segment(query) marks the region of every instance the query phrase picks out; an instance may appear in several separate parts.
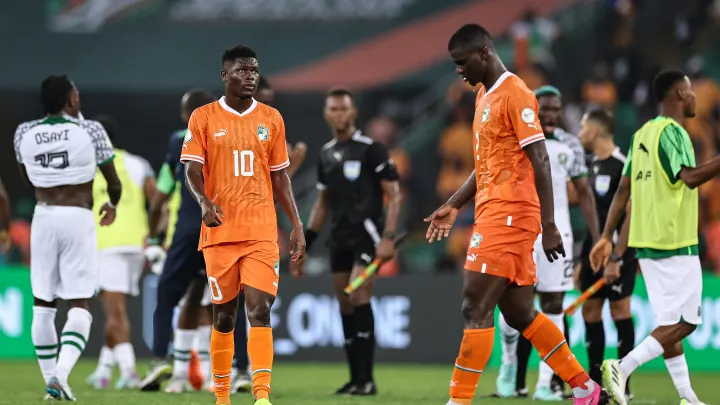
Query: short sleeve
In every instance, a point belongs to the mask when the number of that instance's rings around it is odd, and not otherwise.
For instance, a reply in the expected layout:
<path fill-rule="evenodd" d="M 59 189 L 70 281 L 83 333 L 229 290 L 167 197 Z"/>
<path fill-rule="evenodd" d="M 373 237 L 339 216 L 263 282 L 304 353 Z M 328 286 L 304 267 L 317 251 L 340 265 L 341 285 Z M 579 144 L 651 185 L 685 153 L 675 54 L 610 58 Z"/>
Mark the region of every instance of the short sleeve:
<path fill-rule="evenodd" d="M 574 159 L 572 164 L 569 169 L 568 173 L 571 178 L 574 179 L 581 177 L 587 176 L 588 170 L 585 161 L 585 156 L 583 148 L 578 138 L 571 134 L 567 134 L 570 140 L 569 146 L 573 153 Z"/>
<path fill-rule="evenodd" d="M 325 173 L 322 161 L 322 156 L 318 159 L 317 170 L 317 189 L 320 190 L 325 190 L 327 187 L 327 185 Z"/>
<path fill-rule="evenodd" d="M 688 149 L 684 138 L 686 135 L 679 130 L 676 126 L 671 124 L 665 127 L 661 134 L 658 151 L 660 163 L 668 177 L 673 184 L 677 182 L 679 174 L 683 167 L 695 167 L 694 160 L 690 155 L 694 152 Z"/>
<path fill-rule="evenodd" d="M 196 109 L 192 114 L 188 123 L 188 128 L 184 136 L 182 150 L 180 156 L 180 162 L 184 163 L 189 161 L 193 161 L 198 163 L 205 164 L 206 160 L 206 140 L 207 118 L 201 111 Z"/>
<path fill-rule="evenodd" d="M 376 178 L 383 180 L 398 180 L 398 174 L 394 162 L 390 159 L 388 150 L 381 144 L 377 142 L 374 142 L 368 146 L 367 157 L 369 166 L 375 174 Z"/>
<path fill-rule="evenodd" d="M 283 119 L 278 112 L 276 120 L 271 148 L 269 152 L 269 167 L 270 171 L 278 171 L 287 168 L 290 164 L 287 148 L 285 125 Z"/>
<path fill-rule="evenodd" d="M 26 123 L 22 123 L 24 124 L 19 125 L 14 135 L 13 141 L 14 145 L 14 149 L 17 162 L 24 165 L 21 154 L 20 149 L 21 144 L 23 135 L 28 131 L 31 126 Z"/>
<path fill-rule="evenodd" d="M 98 166 L 102 166 L 112 161 L 115 156 L 114 148 L 105 129 L 104 128 L 101 123 L 93 120 L 83 120 L 79 122 L 80 126 L 88 132 L 92 140 L 96 154 L 96 161 Z"/>
<path fill-rule="evenodd" d="M 531 144 L 545 139 L 538 117 L 538 105 L 537 100 L 533 93 L 528 90 L 519 87 L 510 91 L 507 102 L 507 117 L 518 139 L 521 149 Z"/>
<path fill-rule="evenodd" d="M 149 178 L 153 178 L 155 177 L 155 173 L 152 167 L 148 161 L 144 159 L 142 159 L 143 166 L 144 176 L 145 179 Z"/>
<path fill-rule="evenodd" d="M 634 137 L 634 134 L 631 138 L 630 145 L 622 171 L 622 175 L 628 177 L 630 177 L 632 168 L 631 169 L 632 155 Z"/>

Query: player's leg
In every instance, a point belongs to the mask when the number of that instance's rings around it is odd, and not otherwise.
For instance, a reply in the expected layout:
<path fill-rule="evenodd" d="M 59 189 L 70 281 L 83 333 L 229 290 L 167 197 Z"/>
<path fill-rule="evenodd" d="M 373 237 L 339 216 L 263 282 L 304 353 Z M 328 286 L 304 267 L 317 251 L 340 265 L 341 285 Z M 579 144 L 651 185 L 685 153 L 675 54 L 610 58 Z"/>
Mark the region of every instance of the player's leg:
<path fill-rule="evenodd" d="M 104 337 L 104 344 L 101 349 L 97 366 L 93 373 L 88 376 L 87 383 L 95 389 L 105 389 L 109 384 L 115 364 L 115 355 L 113 349 L 115 345 L 114 320 L 111 313 L 114 308 L 111 304 L 114 300 L 106 300 L 105 295 L 104 286 L 108 286 L 113 285 L 117 277 L 117 267 L 123 265 L 118 257 L 120 255 L 99 251 L 99 262 L 103 269 L 99 273 L 99 296 L 102 303 L 105 314 Z"/>
<path fill-rule="evenodd" d="M 535 235 L 524 235 L 518 234 L 512 251 L 513 255 L 508 255 L 505 262 L 514 262 L 516 270 L 513 284 L 506 289 L 498 305 L 508 324 L 518 330 L 528 339 L 537 350 L 542 360 L 546 363 L 572 388 L 576 403 L 591 404 L 593 405 L 606 402 L 600 387 L 592 382 L 571 352 L 563 334 L 554 323 L 545 315 L 539 312 L 533 307 L 535 276 L 535 267 L 532 256 L 532 250 Z M 514 236 L 517 232 L 507 233 Z"/>
<path fill-rule="evenodd" d="M 270 316 L 272 307 L 277 293 L 279 278 L 279 248 L 277 242 L 259 241 L 245 244 L 240 265 L 241 281 L 244 291 L 247 310 L 247 316 L 250 327 L 248 339 L 248 351 L 253 382 L 253 394 L 257 404 L 269 404 L 270 385 L 273 361 L 273 339 Z"/>
<path fill-rule="evenodd" d="M 63 226 L 58 236 L 62 240 L 59 253 L 59 265 L 60 283 L 57 296 L 61 299 L 68 301 L 69 308 L 66 321 L 61 333 L 61 346 L 58 356 L 55 376 L 48 382 L 47 393 L 56 398 L 74 399 L 68 384 L 68 378 L 84 349 L 89 338 L 92 321 L 92 316 L 89 311 L 91 299 L 95 296 L 98 283 L 98 268 L 95 218 L 91 210 L 73 207 L 62 207 L 64 210 L 58 210 L 55 221 Z"/>
<path fill-rule="evenodd" d="M 53 233 L 53 225 L 50 210 L 47 206 L 37 205 L 31 224 L 30 269 L 31 286 L 34 300 L 31 335 L 41 373 L 45 384 L 54 376 L 58 351 L 58 337 L 55 324 L 57 288 L 60 282 L 57 256 L 58 256 L 60 240 Z"/>
<path fill-rule="evenodd" d="M 356 378 L 357 382 L 350 393 L 354 395 L 366 396 L 378 394 L 374 378 L 374 358 L 376 341 L 375 336 L 375 321 L 371 301 L 374 276 L 364 282 L 362 286 L 350 294 L 349 298 L 352 306 L 353 315 L 355 322 L 355 337 L 353 342 L 356 359 L 357 374 Z M 367 265 L 363 264 L 354 264 L 350 280 L 360 275 Z M 368 247 L 365 254 L 369 258 L 374 248 Z"/>
<path fill-rule="evenodd" d="M 210 355 L 210 351 L 213 317 L 212 304 L 208 287 L 205 291 L 202 302 L 203 309 L 198 320 L 199 325 L 195 348 L 197 350 L 200 362 L 200 366 L 204 379 L 203 386 L 206 391 L 214 392 L 214 387 L 212 379 L 212 372 Z"/>
<path fill-rule="evenodd" d="M 352 251 L 337 249 L 330 249 L 330 267 L 332 275 L 333 289 L 336 298 L 339 304 L 339 309 L 341 317 L 344 336 L 344 349 L 349 370 L 349 381 L 336 390 L 335 394 L 340 395 L 351 394 L 358 382 L 358 366 L 359 358 L 357 354 L 356 345 L 357 332 L 353 306 L 348 295 L 344 291 L 345 287 L 349 284 L 354 261 L 354 255 Z"/>
<path fill-rule="evenodd" d="M 621 360 L 606 360 L 603 365 L 603 374 L 604 382 L 614 399 L 621 405 L 625 405 L 625 385 L 627 377 L 643 364 L 661 355 L 670 361 L 671 374 L 681 397 L 688 396 L 695 398 L 685 398 L 692 403 L 697 402 L 697 397 L 689 386 L 689 374 L 682 350 L 682 340 L 693 332 L 701 322 L 702 278 L 700 262 L 698 256 L 673 256 L 668 258 L 658 259 L 639 259 L 646 284 L 648 295 L 658 326 L 649 336 Z"/>
<path fill-rule="evenodd" d="M 190 383 L 190 372 L 191 352 L 198 335 L 198 320 L 201 309 L 201 302 L 207 282 L 204 275 L 204 271 L 196 272 L 197 276 L 192 281 L 180 305 L 180 309 L 177 322 L 177 327 L 174 332 L 173 345 L 173 366 L 172 375 L 165 390 L 166 393 L 181 393 L 191 390 Z M 200 383 L 202 386 L 202 377 Z"/>
<path fill-rule="evenodd" d="M 589 376 L 595 381 L 601 381 L 602 377 L 601 366 L 604 359 L 605 343 L 605 333 L 602 318 L 602 312 L 605 300 L 602 298 L 590 298 L 582 305 L 582 314 L 586 330 L 586 347 L 588 356 L 589 368 Z"/>
<path fill-rule="evenodd" d="M 501 365 L 496 382 L 496 395 L 499 397 L 510 397 L 514 395 L 516 390 L 516 375 L 518 367 L 518 358 L 517 354 L 518 342 L 521 333 L 509 326 L 501 313 L 498 320 L 500 328 L 502 355 Z"/>
<path fill-rule="evenodd" d="M 152 349 L 154 359 L 140 386 L 142 391 L 156 391 L 160 389 L 160 383 L 170 378 L 172 374 L 172 367 L 167 359 L 170 342 L 173 331 L 172 325 L 175 308 L 186 293 L 191 282 L 198 277 L 198 269 L 204 268 L 204 264 L 201 253 L 197 252 L 197 234 L 189 232 L 176 232 L 167 253 L 167 257 L 157 287 L 157 299 L 156 306 L 153 316 L 153 340 Z"/>
<path fill-rule="evenodd" d="M 222 244 L 208 247 L 203 250 L 206 266 L 207 276 L 213 308 L 213 327 L 210 346 L 210 354 L 216 404 L 230 405 L 230 391 L 231 385 L 232 363 L 234 352 L 234 330 L 237 318 L 237 303 L 241 288 L 241 281 L 240 258 L 242 254 L 241 244 Z"/>
<path fill-rule="evenodd" d="M 635 343 L 635 330 L 631 310 L 631 298 L 634 288 L 637 270 L 637 260 L 630 260 L 622 265 L 620 278 L 607 288 L 602 290 L 609 290 L 608 295 L 611 317 L 616 327 L 618 335 L 618 358 L 623 358 L 633 350 Z M 628 401 L 633 398 L 630 388 L 630 378 L 628 378 L 625 391 Z"/>
<path fill-rule="evenodd" d="M 244 294 L 240 294 L 238 298 L 238 322 L 236 323 L 234 335 L 235 347 L 235 353 L 233 361 L 233 368 L 235 376 L 233 379 L 232 392 L 237 393 L 251 392 L 252 388 L 252 380 L 249 374 L 249 359 L 247 354 L 248 336 L 246 317 L 246 307 Z"/>
<path fill-rule="evenodd" d="M 565 292 L 540 292 L 540 304 L 541 310 L 547 317 L 559 330 L 565 337 L 564 322 L 564 316 L 562 312 L 562 305 Z M 538 379 L 533 398 L 537 400 L 546 401 L 558 401 L 563 400 L 562 395 L 555 394 L 551 387 L 551 380 L 553 376 L 553 371 L 545 362 L 541 361 L 539 367 Z M 558 260 L 561 264 L 563 262 Z"/>

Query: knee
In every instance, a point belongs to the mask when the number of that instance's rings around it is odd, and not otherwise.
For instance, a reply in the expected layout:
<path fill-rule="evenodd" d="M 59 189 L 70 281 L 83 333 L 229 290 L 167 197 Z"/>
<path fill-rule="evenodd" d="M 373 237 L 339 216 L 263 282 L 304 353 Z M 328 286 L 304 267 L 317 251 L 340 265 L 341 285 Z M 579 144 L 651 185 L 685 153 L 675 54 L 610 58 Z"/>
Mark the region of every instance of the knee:
<path fill-rule="evenodd" d="M 226 333 L 230 332 L 234 329 L 235 323 L 235 318 L 232 313 L 227 312 L 223 311 L 218 311 L 215 315 L 214 324 L 214 328 L 219 332 Z"/>
<path fill-rule="evenodd" d="M 504 313 L 503 315 L 507 324 L 514 329 L 520 332 L 524 331 L 533 321 L 538 314 L 537 310 L 533 307 L 529 312 L 508 314 Z"/>
<path fill-rule="evenodd" d="M 465 321 L 466 327 L 471 328 L 489 328 L 493 326 L 494 322 L 494 305 L 490 305 L 480 299 L 470 296 L 466 296 L 463 301 L 461 310 Z M 512 326 L 509 320 L 506 318 L 507 323 Z"/>
<path fill-rule="evenodd" d="M 616 302 L 610 302 L 610 310 L 611 316 L 613 320 L 622 320 L 631 318 L 632 314 L 631 313 L 629 300 L 628 302 L 621 301 Z"/>
<path fill-rule="evenodd" d="M 369 304 L 371 299 L 371 291 L 367 288 L 362 287 L 350 294 L 349 298 L 349 302 L 353 308 L 354 307 Z"/>
<path fill-rule="evenodd" d="M 264 302 L 261 303 L 248 308 L 248 319 L 251 327 L 270 327 L 271 324 L 270 317 L 271 310 L 270 305 Z"/>
<path fill-rule="evenodd" d="M 583 318 L 586 323 L 596 323 L 602 321 L 602 313 L 603 303 L 601 302 L 599 303 L 593 302 L 597 300 L 588 300 L 583 304 L 582 308 L 582 312 Z"/>
<path fill-rule="evenodd" d="M 341 292 L 335 295 L 338 301 L 339 307 L 341 314 L 346 315 L 352 314 L 353 310 L 353 305 L 349 296 L 343 292 Z"/>
<path fill-rule="evenodd" d="M 542 295 L 541 296 L 541 309 L 543 313 L 550 314 L 562 314 L 562 308 L 564 293 L 547 293 Z"/>

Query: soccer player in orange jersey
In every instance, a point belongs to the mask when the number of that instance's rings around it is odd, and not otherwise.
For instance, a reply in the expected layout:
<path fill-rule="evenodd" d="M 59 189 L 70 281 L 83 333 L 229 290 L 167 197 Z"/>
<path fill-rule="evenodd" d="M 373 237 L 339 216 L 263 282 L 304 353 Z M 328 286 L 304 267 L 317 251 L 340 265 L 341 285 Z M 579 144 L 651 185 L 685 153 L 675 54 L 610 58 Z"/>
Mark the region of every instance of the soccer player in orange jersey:
<path fill-rule="evenodd" d="M 475 197 L 475 223 L 465 265 L 462 312 L 465 319 L 464 335 L 450 384 L 450 399 L 447 405 L 469 405 L 474 397 L 479 378 L 491 354 L 494 338 L 494 310 L 497 305 L 510 326 L 520 331 L 535 346 L 542 358 L 573 390 L 575 404 L 600 405 L 608 403 L 608 396 L 597 383 L 592 381 L 571 352 L 562 334 L 552 321 L 533 307 L 536 270 L 533 258 L 533 245 L 542 228 L 542 248 L 551 262 L 565 255 L 561 236 L 555 225 L 551 173 L 543 132 L 537 116 L 539 102 L 521 79 L 507 71 L 497 54 L 489 33 L 478 24 L 466 24 L 450 38 L 448 49 L 460 75 L 471 85 L 483 84 L 477 95 L 475 117 L 473 121 L 475 169 L 464 185 L 442 206 L 425 220 L 430 223 L 426 238 L 431 242 L 448 236 L 459 208 Z"/>
<path fill-rule="evenodd" d="M 279 249 L 277 241 L 277 223 L 273 194 L 277 197 L 295 227 L 289 239 L 293 262 L 302 259 L 305 249 L 303 228 L 292 192 L 291 183 L 285 169 L 289 166 L 284 123 L 278 111 L 253 99 L 259 78 L 258 60 L 254 51 L 246 46 L 237 46 L 223 53 L 221 76 L 225 86 L 225 96 L 215 102 L 196 109 L 190 119 L 180 160 L 185 164 L 186 184 L 203 211 L 199 247 L 204 253 L 213 307 L 213 328 L 210 351 L 217 404 L 230 405 L 230 382 L 233 353 L 233 331 L 236 322 L 239 291 L 244 291 L 250 326 L 248 352 L 252 369 L 253 391 L 257 405 L 270 405 L 269 399 L 273 354 L 273 343 L 270 319 L 270 311 L 278 289 L 279 273 Z"/>

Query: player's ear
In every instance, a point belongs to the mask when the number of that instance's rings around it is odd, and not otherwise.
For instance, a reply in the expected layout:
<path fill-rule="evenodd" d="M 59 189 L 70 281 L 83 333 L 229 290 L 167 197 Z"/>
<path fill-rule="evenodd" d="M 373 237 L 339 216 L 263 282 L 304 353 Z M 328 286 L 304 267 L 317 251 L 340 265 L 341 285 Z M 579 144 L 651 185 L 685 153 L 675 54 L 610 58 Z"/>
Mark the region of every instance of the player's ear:
<path fill-rule="evenodd" d="M 226 82 L 227 77 L 227 73 L 224 68 L 222 68 L 220 73 L 222 81 L 225 82 Z"/>

